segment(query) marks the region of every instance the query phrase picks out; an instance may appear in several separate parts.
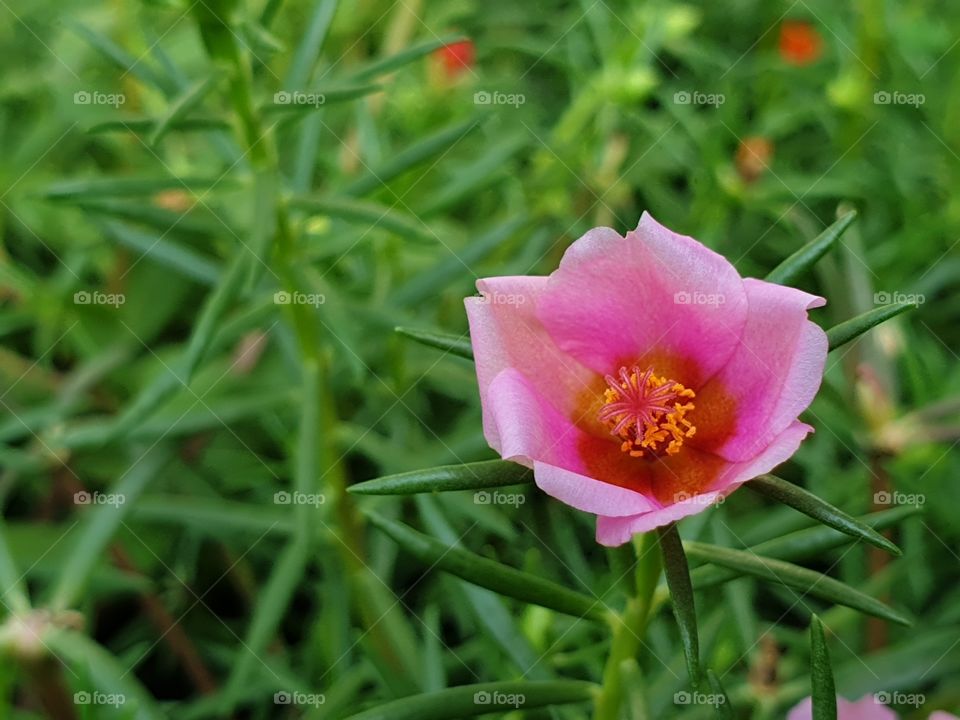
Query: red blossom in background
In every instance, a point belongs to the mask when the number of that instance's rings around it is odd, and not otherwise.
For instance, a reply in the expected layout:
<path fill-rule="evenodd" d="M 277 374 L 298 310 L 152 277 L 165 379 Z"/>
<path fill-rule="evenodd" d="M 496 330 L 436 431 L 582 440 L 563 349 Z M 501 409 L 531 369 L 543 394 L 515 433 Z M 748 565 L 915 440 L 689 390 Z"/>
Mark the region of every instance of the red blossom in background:
<path fill-rule="evenodd" d="M 779 47 L 781 58 L 787 63 L 797 66 L 804 66 L 815 62 L 822 55 L 822 38 L 814 26 L 804 21 L 786 21 L 781 26 L 780 32 Z"/>
<path fill-rule="evenodd" d="M 475 47 L 472 40 L 465 40 L 449 44 L 437 50 L 435 54 L 439 58 L 448 79 L 455 79 L 474 66 L 475 57 Z"/>

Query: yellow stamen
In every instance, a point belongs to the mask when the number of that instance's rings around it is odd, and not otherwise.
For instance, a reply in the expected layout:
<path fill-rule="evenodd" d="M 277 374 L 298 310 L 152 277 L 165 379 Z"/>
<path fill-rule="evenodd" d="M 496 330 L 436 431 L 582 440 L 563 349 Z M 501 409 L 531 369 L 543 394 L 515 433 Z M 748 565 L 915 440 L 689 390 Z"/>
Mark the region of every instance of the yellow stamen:
<path fill-rule="evenodd" d="M 673 456 L 679 452 L 685 439 L 693 436 L 697 429 L 685 415 L 694 410 L 695 393 L 680 383 L 653 374 L 652 368 L 642 372 L 636 365 L 629 369 L 620 367 L 619 378 L 606 377 L 608 387 L 604 392 L 604 404 L 598 416 L 600 420 L 609 426 L 612 435 L 621 440 L 621 450 L 635 457 L 653 456 L 662 453 Z"/>

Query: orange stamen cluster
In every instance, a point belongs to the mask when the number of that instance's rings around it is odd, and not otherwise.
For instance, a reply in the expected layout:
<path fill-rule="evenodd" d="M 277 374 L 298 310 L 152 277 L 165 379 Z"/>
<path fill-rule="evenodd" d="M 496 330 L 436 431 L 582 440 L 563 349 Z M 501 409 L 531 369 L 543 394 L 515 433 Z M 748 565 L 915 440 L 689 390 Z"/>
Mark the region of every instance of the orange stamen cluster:
<path fill-rule="evenodd" d="M 609 375 L 605 377 L 608 387 L 604 392 L 604 404 L 598 415 L 598 419 L 610 427 L 610 433 L 622 440 L 621 450 L 635 457 L 642 457 L 647 453 L 654 455 L 664 452 L 670 456 L 678 453 L 685 439 L 693 436 L 697 428 L 684 416 L 694 410 L 694 404 L 688 401 L 695 397 L 695 393 L 680 383 L 654 375 L 652 367 L 643 372 L 636 365 L 628 369 L 621 366 L 618 379 Z"/>

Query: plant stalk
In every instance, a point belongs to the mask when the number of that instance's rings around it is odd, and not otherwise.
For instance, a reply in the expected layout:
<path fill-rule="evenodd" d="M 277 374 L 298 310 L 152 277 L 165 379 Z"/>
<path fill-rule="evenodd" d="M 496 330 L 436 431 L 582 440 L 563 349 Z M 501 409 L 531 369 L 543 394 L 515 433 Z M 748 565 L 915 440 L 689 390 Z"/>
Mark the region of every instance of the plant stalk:
<path fill-rule="evenodd" d="M 637 560 L 635 568 L 636 594 L 628 599 L 624 611 L 611 617 L 612 639 L 610 652 L 603 670 L 602 686 L 596 701 L 594 720 L 619 720 L 624 698 L 624 681 L 622 670 L 630 660 L 635 660 L 643 641 L 656 587 L 661 571 L 661 560 L 655 533 L 646 533 L 633 539 Z"/>

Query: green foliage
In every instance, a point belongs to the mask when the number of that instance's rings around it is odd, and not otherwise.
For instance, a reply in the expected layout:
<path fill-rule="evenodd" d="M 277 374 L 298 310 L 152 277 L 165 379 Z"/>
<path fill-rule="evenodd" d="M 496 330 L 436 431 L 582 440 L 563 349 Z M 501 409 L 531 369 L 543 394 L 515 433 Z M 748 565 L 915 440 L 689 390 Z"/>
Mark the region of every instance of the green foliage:
<path fill-rule="evenodd" d="M 814 720 L 837 720 L 837 704 L 835 688 L 829 654 L 825 637 L 823 625 L 819 617 L 815 615 L 811 618 L 810 633 L 811 655 L 812 714 Z"/>
<path fill-rule="evenodd" d="M 692 685 L 696 687 L 700 681 L 700 655 L 694 594 L 683 545 L 675 525 L 670 525 L 657 532 L 663 559 L 664 572 L 678 625 L 687 665 L 688 674 Z"/>

